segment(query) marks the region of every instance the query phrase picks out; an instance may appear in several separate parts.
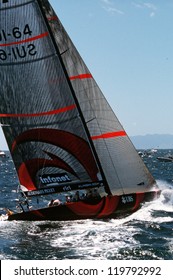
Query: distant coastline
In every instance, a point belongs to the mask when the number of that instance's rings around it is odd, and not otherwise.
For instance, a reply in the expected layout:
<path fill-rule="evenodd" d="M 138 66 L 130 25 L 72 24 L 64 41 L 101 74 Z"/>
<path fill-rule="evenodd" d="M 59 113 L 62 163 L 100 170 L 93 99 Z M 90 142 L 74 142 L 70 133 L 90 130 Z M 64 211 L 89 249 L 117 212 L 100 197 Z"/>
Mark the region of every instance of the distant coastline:
<path fill-rule="evenodd" d="M 152 148 L 159 149 L 173 149 L 173 135 L 169 134 L 146 134 L 148 135 L 143 135 L 131 136 L 130 138 L 134 145 L 136 149 L 154 149 Z"/>

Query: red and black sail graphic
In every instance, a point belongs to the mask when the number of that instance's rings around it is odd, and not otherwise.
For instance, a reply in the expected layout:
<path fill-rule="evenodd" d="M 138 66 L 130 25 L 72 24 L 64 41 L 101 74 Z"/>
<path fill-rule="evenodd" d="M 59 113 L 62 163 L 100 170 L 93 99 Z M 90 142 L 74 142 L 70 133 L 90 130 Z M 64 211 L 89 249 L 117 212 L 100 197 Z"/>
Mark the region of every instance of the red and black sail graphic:
<path fill-rule="evenodd" d="M 65 184 L 72 185 L 82 184 L 102 181 L 99 168 L 90 144 L 90 139 L 86 131 L 84 121 L 69 79 L 62 63 L 58 49 L 53 40 L 51 32 L 48 27 L 43 12 L 40 6 L 49 7 L 48 1 L 28 1 L 17 0 L 13 1 L 9 1 L 4 7 L 1 1 L 0 8 L 0 77 L 2 82 L 0 86 L 1 101 L 0 106 L 0 117 L 3 128 L 19 177 L 20 183 L 29 191 L 43 188 L 53 184 L 61 185 Z"/>

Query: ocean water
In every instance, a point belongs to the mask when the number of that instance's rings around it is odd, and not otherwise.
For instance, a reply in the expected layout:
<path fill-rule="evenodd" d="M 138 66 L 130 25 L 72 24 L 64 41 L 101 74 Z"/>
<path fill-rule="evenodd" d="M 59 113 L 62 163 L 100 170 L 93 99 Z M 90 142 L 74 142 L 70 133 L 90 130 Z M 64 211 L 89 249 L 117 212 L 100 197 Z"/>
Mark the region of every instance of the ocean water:
<path fill-rule="evenodd" d="M 0 221 L 0 260 L 68 260 L 72 259 L 85 260 L 173 260 L 173 163 L 166 162 L 161 162 L 157 160 L 157 156 L 163 156 L 169 153 L 173 154 L 173 150 L 158 150 L 156 153 L 142 157 L 149 169 L 156 179 L 160 189 L 162 189 L 162 193 L 159 199 L 149 203 L 145 203 L 140 210 L 125 218 L 114 220 L 115 219 L 75 221 L 71 222 L 54 222 L 44 221 L 38 222 L 4 221 Z M 17 178 L 12 160 L 9 158 L 0 158 L 0 213 L 2 213 L 4 207 L 14 208 L 15 204 L 14 200 L 16 197 Z"/>

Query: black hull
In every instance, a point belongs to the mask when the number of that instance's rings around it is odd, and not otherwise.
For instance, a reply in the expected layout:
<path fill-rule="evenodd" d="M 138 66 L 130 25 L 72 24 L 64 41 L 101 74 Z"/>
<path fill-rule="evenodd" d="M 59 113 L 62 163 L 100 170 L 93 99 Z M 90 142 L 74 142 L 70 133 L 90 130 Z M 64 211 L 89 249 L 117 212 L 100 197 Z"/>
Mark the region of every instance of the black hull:
<path fill-rule="evenodd" d="M 130 214 L 139 209 L 142 203 L 156 199 L 160 196 L 160 191 L 151 191 L 153 192 L 143 193 L 131 194 L 120 196 L 108 196 L 101 199 L 100 201 L 84 202 L 83 201 L 67 203 L 63 205 L 43 208 L 37 210 L 33 210 L 26 212 L 16 213 L 9 215 L 8 220 L 10 221 L 14 220 L 31 221 L 38 221 L 42 220 L 59 221 L 73 220 L 90 219 L 115 218 L 116 218 Z"/>

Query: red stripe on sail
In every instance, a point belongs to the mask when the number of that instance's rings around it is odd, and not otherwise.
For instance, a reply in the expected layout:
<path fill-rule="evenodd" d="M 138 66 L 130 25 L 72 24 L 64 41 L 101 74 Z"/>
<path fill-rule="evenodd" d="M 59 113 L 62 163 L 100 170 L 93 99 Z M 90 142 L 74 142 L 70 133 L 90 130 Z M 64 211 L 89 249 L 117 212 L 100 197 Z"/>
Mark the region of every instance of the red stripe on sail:
<path fill-rule="evenodd" d="M 68 78 L 71 80 L 82 79 L 86 79 L 93 78 L 92 75 L 88 73 L 89 74 L 81 74 L 76 76 L 72 76 Z"/>
<path fill-rule="evenodd" d="M 10 46 L 12 45 L 16 45 L 29 42 L 34 41 L 40 39 L 49 35 L 49 34 L 50 33 L 47 32 L 43 33 L 37 36 L 33 37 L 23 40 L 9 43 L 1 44 L 0 43 L 0 47 Z"/>
<path fill-rule="evenodd" d="M 95 136 L 92 136 L 91 138 L 92 140 L 103 139 L 116 137 L 127 136 L 126 132 L 124 131 L 119 131 L 117 132 L 111 132 Z"/>
<path fill-rule="evenodd" d="M 76 108 L 76 105 L 74 104 L 66 107 L 51 111 L 37 113 L 29 114 L 0 114 L 0 117 L 6 118 L 9 117 L 15 118 L 16 117 L 34 117 L 48 115 L 52 115 L 61 113 L 72 110 Z"/>

